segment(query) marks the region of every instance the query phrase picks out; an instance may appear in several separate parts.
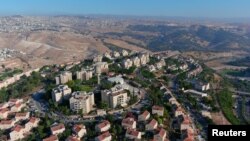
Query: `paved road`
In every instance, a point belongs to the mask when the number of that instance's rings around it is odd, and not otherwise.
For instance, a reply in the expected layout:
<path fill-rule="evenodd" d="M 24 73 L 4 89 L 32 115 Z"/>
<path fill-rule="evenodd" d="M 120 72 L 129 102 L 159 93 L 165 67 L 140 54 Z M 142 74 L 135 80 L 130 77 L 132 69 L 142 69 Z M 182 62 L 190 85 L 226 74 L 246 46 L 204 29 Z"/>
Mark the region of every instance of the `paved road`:
<path fill-rule="evenodd" d="M 230 91 L 239 95 L 246 96 L 250 96 L 250 92 L 246 92 L 240 91 L 230 90 Z"/>

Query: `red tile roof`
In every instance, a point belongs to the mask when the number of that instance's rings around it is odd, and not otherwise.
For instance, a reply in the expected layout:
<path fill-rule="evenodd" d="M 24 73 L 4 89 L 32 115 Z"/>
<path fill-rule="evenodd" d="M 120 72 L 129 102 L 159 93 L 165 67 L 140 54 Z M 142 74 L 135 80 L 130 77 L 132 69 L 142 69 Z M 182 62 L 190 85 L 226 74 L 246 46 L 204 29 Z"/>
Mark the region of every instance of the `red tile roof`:
<path fill-rule="evenodd" d="M 149 123 L 149 125 L 153 126 L 152 127 L 156 125 L 157 123 L 158 122 L 154 119 L 152 119 Z"/>
<path fill-rule="evenodd" d="M 27 112 L 23 113 L 16 113 L 16 115 L 14 116 L 19 117 L 24 117 L 29 113 Z"/>
<path fill-rule="evenodd" d="M 67 141 L 81 141 L 75 137 L 71 136 L 70 135 L 67 139 Z"/>
<path fill-rule="evenodd" d="M 55 131 L 65 128 L 64 124 L 57 124 L 59 125 L 52 126 L 51 129 L 53 131 Z"/>
<path fill-rule="evenodd" d="M 164 107 L 158 106 L 159 105 L 155 105 L 151 108 L 154 110 L 164 110 Z"/>
<path fill-rule="evenodd" d="M 190 124 L 190 118 L 188 116 L 184 116 L 184 120 L 183 120 L 182 124 Z"/>
<path fill-rule="evenodd" d="M 108 132 L 104 132 L 104 133 L 100 135 L 97 137 L 99 141 L 105 140 L 107 138 L 111 136 L 112 135 Z"/>
<path fill-rule="evenodd" d="M 20 130 L 24 128 L 20 125 L 18 125 L 14 127 L 13 130 L 14 131 L 19 132 L 22 131 Z"/>
<path fill-rule="evenodd" d="M 13 122 L 13 120 L 2 120 L 0 123 L 1 124 L 12 124 Z"/>
<path fill-rule="evenodd" d="M 141 114 L 145 119 L 149 114 L 150 114 L 147 110 L 145 111 Z"/>
<path fill-rule="evenodd" d="M 0 113 L 4 114 L 5 113 L 9 111 L 9 109 L 8 108 L 4 108 L 0 110 Z"/>
<path fill-rule="evenodd" d="M 140 132 L 135 130 L 129 129 L 126 131 L 126 134 L 132 135 L 133 136 L 138 137 Z"/>
<path fill-rule="evenodd" d="M 107 126 L 108 125 L 110 125 L 110 122 L 106 120 L 105 119 L 102 123 L 98 124 L 98 128 L 100 128 L 100 129 Z"/>
<path fill-rule="evenodd" d="M 35 120 L 39 120 L 37 118 L 33 117 L 31 117 L 29 121 L 29 122 L 34 123 L 37 121 Z"/>
<path fill-rule="evenodd" d="M 49 137 L 42 140 L 45 141 L 54 141 L 58 140 L 58 137 L 56 135 L 52 135 Z"/>
<path fill-rule="evenodd" d="M 14 106 L 17 107 L 17 108 L 21 106 L 23 104 L 19 103 Z"/>
<path fill-rule="evenodd" d="M 76 124 L 75 126 L 74 124 L 73 131 L 77 133 L 82 129 L 86 127 L 85 126 L 81 124 Z"/>
<path fill-rule="evenodd" d="M 164 137 L 165 133 L 166 135 L 166 130 L 162 128 L 161 128 L 158 134 L 162 137 Z"/>
<path fill-rule="evenodd" d="M 134 121 L 135 122 L 134 118 L 129 118 L 131 117 L 124 119 L 122 121 L 123 124 L 133 125 Z"/>

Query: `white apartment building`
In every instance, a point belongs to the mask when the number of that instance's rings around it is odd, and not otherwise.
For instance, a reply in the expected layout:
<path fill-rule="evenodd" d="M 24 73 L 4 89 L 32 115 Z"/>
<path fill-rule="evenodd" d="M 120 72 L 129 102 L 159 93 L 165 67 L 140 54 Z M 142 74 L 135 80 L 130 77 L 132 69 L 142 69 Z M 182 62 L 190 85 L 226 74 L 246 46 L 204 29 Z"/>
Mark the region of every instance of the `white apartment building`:
<path fill-rule="evenodd" d="M 108 68 L 108 63 L 106 62 L 96 62 L 98 63 L 94 64 L 95 68 L 95 73 L 100 74 L 100 73 L 108 71 L 109 67 Z"/>
<path fill-rule="evenodd" d="M 72 80 L 72 73 L 68 71 L 67 71 L 65 72 L 64 72 L 55 78 L 56 82 L 57 85 L 62 84 L 68 83 L 67 82 Z"/>
<path fill-rule="evenodd" d="M 70 98 L 72 90 L 66 85 L 59 85 L 59 86 L 53 89 L 52 92 L 52 97 L 53 101 L 58 102 L 56 103 L 61 103 L 63 99 L 63 98 L 67 100 L 68 99 Z"/>
<path fill-rule="evenodd" d="M 95 105 L 94 100 L 94 94 L 93 92 L 89 92 L 89 93 L 77 91 L 77 92 L 72 93 L 72 96 L 69 101 L 70 103 L 70 109 L 73 111 L 79 112 L 77 111 L 82 110 L 83 115 L 84 114 L 89 113 L 93 108 L 94 103 Z"/>
<path fill-rule="evenodd" d="M 126 50 L 122 50 L 122 56 L 124 57 L 129 55 L 128 51 Z"/>
<path fill-rule="evenodd" d="M 141 66 L 141 61 L 138 57 L 134 57 L 133 59 L 132 57 L 133 64 L 134 66 L 139 67 Z"/>
<path fill-rule="evenodd" d="M 113 51 L 113 57 L 116 58 L 120 57 L 120 53 L 116 51 Z"/>
<path fill-rule="evenodd" d="M 93 72 L 89 70 L 83 70 L 81 71 L 77 71 L 76 74 L 76 78 L 82 80 L 88 80 L 93 77 Z"/>
<path fill-rule="evenodd" d="M 122 66 L 126 69 L 128 69 L 133 66 L 133 61 L 130 59 L 125 59 L 124 61 L 123 59 Z"/>
<path fill-rule="evenodd" d="M 107 102 L 109 106 L 109 107 L 114 108 L 115 108 L 120 105 L 121 106 L 125 106 L 127 105 L 127 101 L 128 97 L 127 96 L 127 92 L 124 90 L 125 89 L 120 86 L 122 85 L 116 85 L 116 86 L 112 88 L 109 90 L 105 90 L 101 91 L 101 93 L 102 101 Z"/>
<path fill-rule="evenodd" d="M 98 56 L 94 57 L 93 62 L 102 62 L 102 60 L 103 56 L 101 55 L 96 55 Z"/>

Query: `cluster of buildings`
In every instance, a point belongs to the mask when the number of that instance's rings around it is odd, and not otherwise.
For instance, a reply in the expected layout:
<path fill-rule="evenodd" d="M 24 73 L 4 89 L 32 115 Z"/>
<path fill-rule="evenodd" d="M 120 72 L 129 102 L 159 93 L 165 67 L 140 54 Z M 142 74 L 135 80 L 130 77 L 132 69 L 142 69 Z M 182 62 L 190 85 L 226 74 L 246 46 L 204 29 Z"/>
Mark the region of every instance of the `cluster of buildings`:
<path fill-rule="evenodd" d="M 32 134 L 31 131 L 32 129 L 37 127 L 39 123 L 40 119 L 35 117 L 31 117 L 29 112 L 21 112 L 22 108 L 24 108 L 26 105 L 26 101 L 25 103 L 23 99 L 10 99 L 9 101 L 0 105 L 0 120 L 1 118 L 0 125 L 0 129 L 3 130 L 7 130 L 9 134 L 9 135 L 5 137 L 5 140 L 15 141 L 23 139 L 29 135 Z"/>
<path fill-rule="evenodd" d="M 156 71 L 158 68 L 158 70 L 162 69 L 162 67 L 166 66 L 166 63 L 164 59 L 160 59 L 157 63 L 153 65 L 149 65 L 148 68 L 149 71 L 152 72 Z"/>
<path fill-rule="evenodd" d="M 121 57 L 125 57 L 129 55 L 130 54 L 127 50 L 123 50 L 119 52 L 117 51 L 108 52 L 104 53 L 103 57 L 110 58 L 108 59 L 113 59 Z"/>
<path fill-rule="evenodd" d="M 180 131 L 181 134 L 180 139 L 180 140 L 187 141 L 194 141 L 196 135 L 194 126 L 190 116 L 189 116 L 181 106 L 180 104 L 168 89 L 167 89 L 164 85 L 160 88 L 162 92 L 163 90 L 164 96 L 169 103 L 171 104 L 173 115 L 174 115 L 172 125 L 173 129 Z"/>
<path fill-rule="evenodd" d="M 88 92 L 81 91 L 77 91 L 72 93 L 71 87 L 70 89 L 67 85 L 59 85 L 59 86 L 53 89 L 52 92 L 52 97 L 53 101 L 57 102 L 58 103 L 62 103 L 63 100 L 68 100 L 70 105 L 70 109 L 73 111 L 79 112 L 81 109 L 83 114 L 89 113 L 93 108 L 94 102 L 94 93 L 92 92 L 86 93 Z"/>
<path fill-rule="evenodd" d="M 7 87 L 12 84 L 16 82 L 21 79 L 22 76 L 26 76 L 29 77 L 30 76 L 32 72 L 38 72 L 39 70 L 39 68 L 32 70 L 18 74 L 16 74 L 12 77 L 10 77 L 2 81 L 0 81 L 0 89 L 5 88 L 3 87 Z"/>
<path fill-rule="evenodd" d="M 131 58 L 127 58 L 123 60 L 122 65 L 125 69 L 128 69 L 133 66 L 139 67 L 145 65 L 150 61 L 149 54 L 147 53 L 141 53 L 141 54 L 134 56 Z"/>
<path fill-rule="evenodd" d="M 102 101 L 107 103 L 108 104 L 110 108 L 116 108 L 117 106 L 121 106 L 123 107 L 127 105 L 128 99 L 128 95 L 126 90 L 120 85 L 117 85 L 115 86 L 109 90 L 105 89 L 107 90 L 102 90 L 101 93 L 101 97 Z"/>
<path fill-rule="evenodd" d="M 85 134 L 86 136 L 87 132 L 85 125 L 81 124 L 76 124 L 72 127 L 71 131 L 72 129 L 72 135 L 68 136 L 66 140 L 67 141 L 80 141 L 84 136 Z M 59 135 L 63 133 L 64 131 L 65 133 L 65 128 L 64 124 L 60 123 L 56 123 L 54 124 L 50 127 L 50 131 L 51 135 L 48 137 L 43 139 L 43 141 L 59 141 L 58 136 Z"/>
<path fill-rule="evenodd" d="M 151 113 L 147 111 L 147 110 L 138 115 L 137 114 L 137 119 L 136 116 L 128 116 L 124 119 L 123 119 L 121 124 L 122 126 L 126 131 L 125 136 L 127 139 L 134 140 L 141 140 L 142 138 L 142 132 L 138 130 L 139 124 L 144 126 L 144 131 L 150 132 L 154 134 L 153 139 L 155 141 L 167 141 L 167 133 L 165 129 L 159 124 L 157 120 L 152 117 L 153 114 L 160 116 L 158 117 L 162 117 L 164 113 L 164 107 L 163 107 L 155 105 L 152 108 L 152 109 Z M 140 130 L 142 130 L 141 128 Z"/>

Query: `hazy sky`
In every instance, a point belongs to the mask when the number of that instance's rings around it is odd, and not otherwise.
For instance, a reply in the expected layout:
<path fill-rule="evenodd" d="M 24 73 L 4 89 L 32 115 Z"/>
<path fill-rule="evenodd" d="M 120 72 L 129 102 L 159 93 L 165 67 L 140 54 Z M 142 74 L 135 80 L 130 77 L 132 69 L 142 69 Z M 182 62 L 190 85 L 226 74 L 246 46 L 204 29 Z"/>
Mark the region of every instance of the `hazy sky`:
<path fill-rule="evenodd" d="M 204 17 L 225 18 L 229 18 L 250 17 L 250 0 L 0 0 L 0 15 L 12 15 L 16 14 L 25 15 L 47 15 L 70 14 L 100 14 L 123 15 L 163 16 L 170 16 L 193 17 Z"/>

